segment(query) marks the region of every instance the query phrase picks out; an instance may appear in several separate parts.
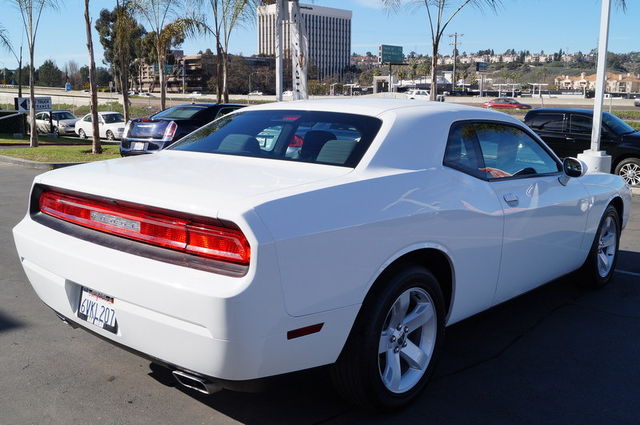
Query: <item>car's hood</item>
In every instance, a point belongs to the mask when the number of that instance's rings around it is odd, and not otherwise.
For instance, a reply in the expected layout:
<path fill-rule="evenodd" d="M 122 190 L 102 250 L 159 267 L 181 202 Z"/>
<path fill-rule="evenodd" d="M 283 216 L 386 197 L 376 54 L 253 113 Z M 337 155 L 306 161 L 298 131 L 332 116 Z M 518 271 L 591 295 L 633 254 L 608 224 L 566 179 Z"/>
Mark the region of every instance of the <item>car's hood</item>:
<path fill-rule="evenodd" d="M 75 124 L 75 123 L 80 120 L 76 118 L 77 119 L 65 119 L 56 121 L 60 124 L 63 124 L 71 126 Z"/>
<path fill-rule="evenodd" d="M 222 209 L 242 213 L 260 204 L 280 197 L 277 192 L 297 186 L 344 175 L 352 171 L 351 168 L 226 155 L 171 151 L 164 151 L 159 153 L 90 163 L 54 170 L 36 177 L 35 182 L 85 193 L 204 216 L 217 217 Z"/>

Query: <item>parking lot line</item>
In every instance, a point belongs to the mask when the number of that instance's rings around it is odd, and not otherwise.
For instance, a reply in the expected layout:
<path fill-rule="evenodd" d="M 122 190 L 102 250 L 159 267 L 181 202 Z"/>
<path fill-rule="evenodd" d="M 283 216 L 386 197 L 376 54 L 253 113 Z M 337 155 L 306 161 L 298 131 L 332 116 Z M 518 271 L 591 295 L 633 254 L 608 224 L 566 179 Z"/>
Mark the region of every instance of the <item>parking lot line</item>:
<path fill-rule="evenodd" d="M 616 272 L 619 273 L 627 275 L 636 276 L 636 277 L 640 277 L 640 273 L 627 271 L 623 270 L 618 270 L 617 268 Z"/>

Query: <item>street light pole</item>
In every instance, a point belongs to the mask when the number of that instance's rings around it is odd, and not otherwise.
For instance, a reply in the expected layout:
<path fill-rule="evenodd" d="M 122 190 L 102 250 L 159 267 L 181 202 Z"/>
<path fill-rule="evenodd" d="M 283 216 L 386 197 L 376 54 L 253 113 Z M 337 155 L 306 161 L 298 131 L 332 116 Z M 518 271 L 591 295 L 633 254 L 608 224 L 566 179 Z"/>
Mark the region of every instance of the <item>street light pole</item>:
<path fill-rule="evenodd" d="M 596 83 L 596 89 L 594 103 L 593 121 L 591 139 L 591 148 L 578 155 L 578 158 L 587 164 L 589 172 L 603 172 L 608 173 L 611 169 L 611 156 L 607 155 L 605 151 L 600 151 L 600 144 L 602 121 L 604 91 L 606 80 L 606 64 L 608 45 L 611 0 L 602 0 L 597 66 Z"/>

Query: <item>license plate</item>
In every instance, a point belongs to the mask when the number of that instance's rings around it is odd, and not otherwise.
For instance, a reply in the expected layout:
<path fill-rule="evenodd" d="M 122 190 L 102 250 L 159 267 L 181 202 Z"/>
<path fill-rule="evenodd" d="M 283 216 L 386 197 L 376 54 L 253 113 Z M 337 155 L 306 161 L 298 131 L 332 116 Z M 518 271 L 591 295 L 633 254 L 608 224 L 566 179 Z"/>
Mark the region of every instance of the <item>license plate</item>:
<path fill-rule="evenodd" d="M 144 150 L 145 148 L 145 143 L 143 142 L 133 142 L 132 145 L 132 149 L 135 150 Z"/>
<path fill-rule="evenodd" d="M 114 298 L 102 293 L 83 287 L 81 293 L 79 307 L 77 314 L 79 318 L 110 332 L 115 333 L 117 332 L 116 310 L 114 304 Z"/>

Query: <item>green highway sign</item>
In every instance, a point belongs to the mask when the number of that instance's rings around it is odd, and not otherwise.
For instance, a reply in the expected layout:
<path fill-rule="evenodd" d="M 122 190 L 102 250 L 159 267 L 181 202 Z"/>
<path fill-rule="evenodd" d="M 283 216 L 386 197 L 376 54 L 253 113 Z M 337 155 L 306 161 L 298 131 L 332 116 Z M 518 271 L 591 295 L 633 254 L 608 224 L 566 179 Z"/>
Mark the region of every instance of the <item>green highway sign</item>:
<path fill-rule="evenodd" d="M 379 55 L 378 55 L 380 63 L 397 64 L 404 64 L 404 59 L 403 50 L 402 46 L 380 45 L 379 48 Z"/>

